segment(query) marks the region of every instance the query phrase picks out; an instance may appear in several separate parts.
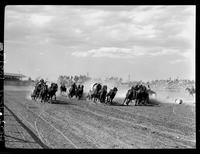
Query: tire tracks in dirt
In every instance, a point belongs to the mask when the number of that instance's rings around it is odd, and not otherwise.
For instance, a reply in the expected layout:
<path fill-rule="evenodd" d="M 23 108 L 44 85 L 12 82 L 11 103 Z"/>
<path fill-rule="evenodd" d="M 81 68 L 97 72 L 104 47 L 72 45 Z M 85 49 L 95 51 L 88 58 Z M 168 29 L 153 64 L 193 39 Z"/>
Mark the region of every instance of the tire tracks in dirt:
<path fill-rule="evenodd" d="M 21 115 L 17 114 L 17 115 L 8 107 L 6 107 L 8 106 L 4 104 L 4 106 L 14 117 L 18 123 L 20 123 L 23 128 L 25 128 L 32 138 L 42 147 L 46 149 L 46 148 L 50 148 L 47 146 L 42 142 L 41 141 L 35 134 L 36 133 L 32 132 L 32 130 L 25 125 L 21 120 L 22 118 L 23 121 L 28 123 L 31 127 L 33 127 L 28 121 L 23 118 L 22 117 Z M 20 118 L 20 119 L 18 118 L 19 116 Z"/>
<path fill-rule="evenodd" d="M 127 128 L 130 127 L 130 128 L 132 127 L 136 128 L 140 130 L 144 130 L 146 133 L 147 131 L 151 133 L 155 136 L 156 134 L 160 136 L 162 136 L 169 139 L 169 140 L 173 140 L 175 142 L 179 142 L 181 143 L 178 143 L 182 145 L 183 143 L 187 145 L 187 144 L 191 145 L 191 142 L 186 140 L 186 138 L 184 141 L 180 141 L 180 139 L 177 140 L 176 136 L 178 135 L 176 134 L 170 133 L 166 132 L 166 131 L 161 133 L 161 131 L 157 129 L 157 131 L 154 127 L 152 130 L 152 127 L 148 127 L 145 125 L 139 124 L 135 125 L 134 123 L 134 125 L 130 123 L 127 123 L 127 120 L 123 121 L 118 117 L 116 118 L 114 118 L 115 121 L 117 120 L 118 122 L 119 120 L 118 125 L 123 124 L 127 126 Z M 93 107 L 92 111 L 87 110 L 88 109 L 88 105 L 86 110 L 85 108 L 84 107 L 76 106 L 70 106 L 69 112 L 70 111 L 72 110 L 71 107 L 78 109 L 76 112 L 78 113 L 79 111 L 79 113 L 84 112 L 81 114 L 86 115 L 88 111 L 89 113 L 90 111 L 91 115 L 90 117 L 94 117 L 96 115 L 101 116 L 99 117 L 104 118 L 106 114 L 105 112 L 100 114 L 98 114 L 93 110 L 95 110 Z M 111 119 L 113 119 L 113 118 L 114 117 L 106 117 L 106 120 Z M 71 114 L 70 112 L 70 115 L 73 115 L 74 109 Z M 82 119 L 82 121 L 87 121 L 84 119 Z M 61 112 L 61 110 L 58 111 Z M 64 113 L 65 115 L 67 114 L 65 113 Z M 112 123 L 111 120 L 110 123 Z M 117 124 L 118 123 L 114 124 L 117 125 Z M 104 125 L 109 125 L 107 124 L 106 124 Z M 118 111 L 117 113 L 119 113 Z M 83 111 L 80 111 L 81 110 Z"/>
<path fill-rule="evenodd" d="M 44 104 L 38 103 L 37 106 L 39 109 L 39 113 L 36 108 L 36 113 L 33 111 L 38 116 L 34 120 L 41 119 L 37 121 L 32 120 L 32 124 L 34 122 L 40 126 L 38 131 L 42 132 L 44 134 L 43 138 L 49 140 L 47 135 L 42 128 L 45 127 L 44 121 L 50 122 L 45 125 L 49 127 L 49 133 L 51 129 L 58 133 L 60 131 L 64 135 L 68 134 L 75 144 L 82 145 L 87 145 L 87 143 L 83 144 L 84 143 L 79 142 L 79 139 L 84 142 L 88 141 L 88 146 L 92 146 L 91 141 L 95 147 L 92 148 L 145 148 L 154 147 L 158 148 L 160 147 L 164 148 L 169 147 L 173 148 L 177 146 L 182 148 L 189 147 L 193 147 L 193 143 L 186 140 L 181 140 L 174 137 L 178 134 L 168 134 L 160 130 L 160 128 L 156 131 L 157 124 L 161 125 L 165 123 L 164 121 L 160 124 L 161 121 L 155 119 L 151 119 L 137 112 L 132 113 L 130 108 L 128 111 L 123 107 L 115 108 L 117 107 L 108 106 L 100 104 L 91 104 L 86 101 L 68 100 L 64 100 L 68 105 L 50 104 Z M 18 100 L 17 103 L 23 105 L 22 97 L 12 99 L 12 101 Z M 26 110 L 29 110 L 26 105 L 31 102 L 25 102 Z M 33 114 L 32 117 L 30 115 L 29 119 L 34 118 Z M 30 111 L 35 109 L 34 108 L 30 109 Z M 51 127 L 52 124 L 55 128 Z M 51 116 L 47 116 L 48 113 Z M 166 125 L 163 126 L 165 129 Z M 39 119 L 38 115 L 41 117 Z M 36 104 L 32 105 L 35 106 Z"/>
<path fill-rule="evenodd" d="M 68 139 L 67 138 L 62 132 L 57 129 L 52 125 L 47 122 L 50 126 L 51 126 L 57 131 L 69 142 L 70 142 L 71 146 L 72 145 L 74 146 L 70 148 L 76 148 L 78 147 L 74 144 L 72 144 L 72 142 Z M 37 125 L 36 128 L 27 120 L 24 120 L 26 119 L 21 117 L 23 117 L 20 113 L 19 115 L 19 111 L 16 115 L 21 118 L 24 122 L 29 124 L 34 130 L 36 130 L 37 133 Z M 24 108 L 34 114 L 31 114 L 38 117 L 38 118 L 43 120 L 44 122 L 45 120 L 45 119 L 38 116 L 39 115 L 30 110 L 26 108 L 26 106 L 24 104 L 17 102 L 18 103 L 17 107 L 20 103 L 21 106 L 24 106 Z M 14 107 L 15 106 L 11 107 L 13 110 Z"/>

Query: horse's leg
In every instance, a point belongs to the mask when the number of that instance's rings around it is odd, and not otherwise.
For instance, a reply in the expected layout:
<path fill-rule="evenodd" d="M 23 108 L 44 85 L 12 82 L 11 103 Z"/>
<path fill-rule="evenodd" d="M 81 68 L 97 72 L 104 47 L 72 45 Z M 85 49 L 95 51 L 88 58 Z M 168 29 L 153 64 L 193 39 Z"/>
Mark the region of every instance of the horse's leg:
<path fill-rule="evenodd" d="M 141 105 L 141 101 L 142 100 L 138 99 L 137 105 Z"/>
<path fill-rule="evenodd" d="M 108 101 L 110 105 L 111 99 L 109 96 L 109 101 Z"/>
<path fill-rule="evenodd" d="M 110 98 L 110 105 L 112 105 L 112 98 Z"/>
<path fill-rule="evenodd" d="M 52 94 L 50 97 L 50 105 L 52 102 Z"/>
<path fill-rule="evenodd" d="M 139 105 L 138 104 L 138 99 L 136 99 L 135 102 L 135 106 Z"/>
<path fill-rule="evenodd" d="M 42 102 L 42 97 L 41 96 L 39 97 L 41 104 Z"/>
<path fill-rule="evenodd" d="M 131 100 L 129 98 L 128 101 L 126 103 L 127 107 L 128 106 Z"/>
<path fill-rule="evenodd" d="M 107 96 L 106 100 L 106 104 L 108 104 L 109 100 L 109 96 Z"/>
<path fill-rule="evenodd" d="M 149 104 L 149 96 L 147 96 L 146 103 L 147 104 Z"/>
<path fill-rule="evenodd" d="M 110 100 L 110 97 L 108 95 L 107 98 L 106 104 L 108 104 Z"/>
<path fill-rule="evenodd" d="M 103 101 L 104 104 L 106 99 L 106 98 L 104 96 Z"/>
<path fill-rule="evenodd" d="M 126 97 L 123 102 L 123 105 L 125 105 L 125 101 L 128 99 Z"/>
<path fill-rule="evenodd" d="M 54 95 L 55 97 L 55 101 L 56 99 L 56 94 Z"/>

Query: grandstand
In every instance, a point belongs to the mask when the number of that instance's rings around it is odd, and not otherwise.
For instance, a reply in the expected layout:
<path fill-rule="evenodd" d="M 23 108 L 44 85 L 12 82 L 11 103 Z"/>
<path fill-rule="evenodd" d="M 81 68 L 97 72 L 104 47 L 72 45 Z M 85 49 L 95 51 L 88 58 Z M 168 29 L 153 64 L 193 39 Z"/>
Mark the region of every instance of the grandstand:
<path fill-rule="evenodd" d="M 26 77 L 25 75 L 13 73 L 4 73 L 4 80 L 7 81 L 19 81 Z"/>
<path fill-rule="evenodd" d="M 28 77 L 22 74 L 10 73 L 4 73 L 4 86 L 6 85 L 21 86 L 26 86 L 30 85 L 35 81 L 30 80 L 32 79 L 27 79 Z"/>

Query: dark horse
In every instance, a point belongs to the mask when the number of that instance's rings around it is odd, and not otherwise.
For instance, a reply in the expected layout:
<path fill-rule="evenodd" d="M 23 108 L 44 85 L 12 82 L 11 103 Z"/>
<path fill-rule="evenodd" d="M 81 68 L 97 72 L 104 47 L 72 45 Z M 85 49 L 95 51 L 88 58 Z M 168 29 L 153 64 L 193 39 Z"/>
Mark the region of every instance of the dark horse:
<path fill-rule="evenodd" d="M 62 95 L 63 92 L 66 92 L 67 89 L 65 85 L 61 85 L 60 88 L 60 94 Z"/>
<path fill-rule="evenodd" d="M 76 96 L 77 86 L 75 83 L 73 84 L 72 84 L 69 90 L 69 92 L 68 97 L 71 98 L 74 96 Z"/>
<path fill-rule="evenodd" d="M 130 87 L 132 88 L 127 91 L 126 96 L 123 102 L 123 106 L 124 105 L 126 104 L 127 106 L 130 102 L 131 101 L 136 99 L 137 92 L 136 91 L 134 88 L 135 87 Z"/>
<path fill-rule="evenodd" d="M 153 94 L 157 94 L 156 93 L 152 91 L 147 89 L 144 85 L 136 85 L 134 88 L 134 86 L 130 89 L 127 91 L 126 96 L 124 100 L 123 105 L 125 105 L 125 104 L 127 105 L 131 102 L 129 101 L 135 100 L 135 106 L 142 104 L 146 104 L 149 103 L 149 93 Z"/>
<path fill-rule="evenodd" d="M 48 90 L 48 97 L 50 100 L 51 102 L 53 98 L 53 95 L 55 100 L 56 100 L 56 93 L 58 89 L 58 85 L 55 83 L 51 83 L 51 85 Z"/>
<path fill-rule="evenodd" d="M 99 92 L 100 93 L 99 98 L 99 99 L 101 103 L 105 103 L 107 92 L 107 86 L 105 84 Z"/>
<path fill-rule="evenodd" d="M 83 85 L 79 85 L 77 88 L 76 92 L 76 96 L 79 100 L 81 98 L 83 94 L 84 86 Z"/>
<path fill-rule="evenodd" d="M 45 102 L 48 101 L 48 85 L 43 85 L 41 89 L 39 95 L 40 100 L 41 98 L 41 102 Z"/>
<path fill-rule="evenodd" d="M 149 102 L 149 94 L 146 90 L 142 89 L 140 89 L 137 91 L 136 98 L 135 107 L 137 105 L 144 104 L 148 104 Z"/>
<path fill-rule="evenodd" d="M 31 98 L 36 101 L 40 96 L 40 93 L 44 85 L 42 84 L 36 84 L 32 94 L 31 93 Z"/>
<path fill-rule="evenodd" d="M 115 86 L 114 88 L 109 91 L 106 96 L 107 100 L 106 98 L 106 102 L 112 104 L 112 102 L 118 90 Z"/>
<path fill-rule="evenodd" d="M 148 88 L 147 90 L 146 86 L 142 85 L 136 85 L 135 90 L 136 88 L 136 98 L 135 107 L 137 105 L 144 104 L 144 105 L 149 103 L 149 97 Z"/>

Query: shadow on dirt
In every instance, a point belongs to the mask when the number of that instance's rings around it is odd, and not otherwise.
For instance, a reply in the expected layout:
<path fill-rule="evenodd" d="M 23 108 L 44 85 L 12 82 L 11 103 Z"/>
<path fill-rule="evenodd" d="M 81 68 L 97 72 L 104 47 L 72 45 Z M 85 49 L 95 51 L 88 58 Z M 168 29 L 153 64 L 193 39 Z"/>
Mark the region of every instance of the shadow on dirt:
<path fill-rule="evenodd" d="M 158 106 L 156 107 L 160 106 L 161 102 L 160 104 L 160 101 L 154 99 L 150 99 L 149 103 L 148 104 L 144 104 L 138 105 L 136 106 L 150 106 L 148 107 L 154 106 Z M 108 104 L 108 105 L 115 106 L 126 106 L 128 105 L 123 105 L 123 103 L 119 103 L 118 101 L 113 101 L 112 104 Z M 128 106 L 130 106 L 129 104 Z M 133 106 L 135 106 L 134 104 Z M 132 106 L 132 105 L 131 104 L 131 106 Z"/>
<path fill-rule="evenodd" d="M 112 101 L 112 103 L 107 103 L 107 105 L 114 106 L 125 106 L 117 101 Z"/>
<path fill-rule="evenodd" d="M 60 100 L 54 100 L 50 103 L 53 104 L 66 105 L 77 105 L 72 102 L 65 100 L 66 101 Z"/>

